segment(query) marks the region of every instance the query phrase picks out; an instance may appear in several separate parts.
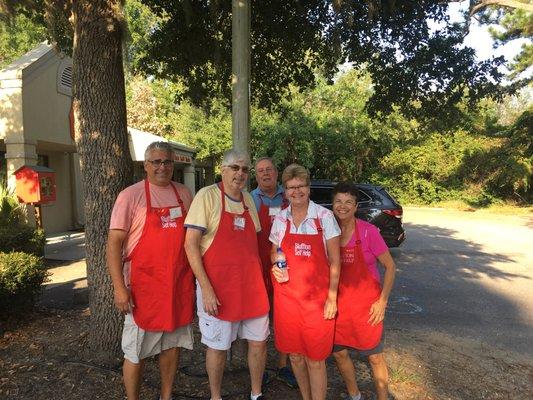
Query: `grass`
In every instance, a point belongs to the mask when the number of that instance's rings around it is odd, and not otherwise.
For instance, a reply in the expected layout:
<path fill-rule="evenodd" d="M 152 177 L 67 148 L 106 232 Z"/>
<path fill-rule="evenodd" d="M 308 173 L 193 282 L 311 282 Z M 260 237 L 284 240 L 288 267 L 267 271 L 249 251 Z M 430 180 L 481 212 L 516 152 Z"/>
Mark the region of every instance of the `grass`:
<path fill-rule="evenodd" d="M 421 384 L 423 380 L 421 376 L 407 367 L 402 363 L 397 366 L 390 366 L 390 382 L 393 384 Z"/>

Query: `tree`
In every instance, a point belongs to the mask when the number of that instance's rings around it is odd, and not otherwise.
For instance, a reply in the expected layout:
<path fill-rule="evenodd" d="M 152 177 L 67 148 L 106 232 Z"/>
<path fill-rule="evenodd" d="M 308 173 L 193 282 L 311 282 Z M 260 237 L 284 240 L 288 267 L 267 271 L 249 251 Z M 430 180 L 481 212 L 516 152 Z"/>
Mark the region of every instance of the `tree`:
<path fill-rule="evenodd" d="M 120 315 L 114 310 L 112 287 L 108 276 L 105 258 L 105 248 L 109 217 L 114 201 L 120 190 L 130 183 L 132 175 L 132 163 L 128 147 L 122 47 L 124 33 L 123 0 L 76 0 L 71 3 L 64 0 L 34 1 L 28 0 L 24 1 L 2 0 L 2 10 L 17 14 L 45 14 L 50 25 L 49 34 L 61 44 L 69 43 L 69 28 L 72 32 L 73 84 L 73 101 L 75 120 L 75 141 L 80 158 L 85 196 L 87 270 L 91 316 L 90 344 L 93 349 L 101 350 L 103 355 L 117 353 L 120 347 Z M 69 27 L 65 21 L 72 21 Z"/>
<path fill-rule="evenodd" d="M 33 48 L 39 43 L 44 41 L 47 36 L 46 30 L 44 26 L 34 21 L 26 15 L 21 14 L 16 16 L 11 20 L 4 18 L 0 18 L 0 70 L 12 61 Z"/>
<path fill-rule="evenodd" d="M 72 16 L 74 23 L 73 69 L 73 84 L 76 143 L 81 162 L 85 196 L 87 274 L 90 293 L 91 325 L 90 341 L 93 348 L 117 352 L 120 347 L 120 317 L 113 305 L 113 291 L 107 271 L 105 259 L 106 235 L 112 207 L 119 192 L 130 183 L 133 175 L 132 162 L 128 145 L 122 48 L 124 25 L 121 0 L 78 0 L 73 3 Z"/>
<path fill-rule="evenodd" d="M 253 2 L 251 27 L 252 33 L 252 97 L 257 106 L 273 107 L 290 92 L 290 84 L 302 88 L 314 85 L 317 71 L 331 81 L 339 65 L 346 61 L 358 67 L 364 66 L 374 81 L 374 91 L 368 102 L 369 108 L 374 115 L 382 111 L 391 112 L 395 106 L 412 115 L 443 115 L 465 96 L 474 102 L 478 98 L 499 93 L 496 83 L 502 77 L 496 68 L 503 62 L 502 58 L 478 62 L 472 49 L 462 47 L 463 31 L 461 26 L 448 23 L 447 4 L 438 0 L 412 1 L 342 1 L 307 0 L 295 2 Z M 183 79 L 186 89 L 184 96 L 191 98 L 196 105 L 220 95 L 229 99 L 231 76 L 231 7 L 229 2 L 193 0 L 178 3 L 143 0 L 161 20 L 153 29 L 146 55 L 140 59 L 140 65 L 147 74 L 174 79 Z M 428 21 L 444 22 L 445 27 L 433 32 Z"/>

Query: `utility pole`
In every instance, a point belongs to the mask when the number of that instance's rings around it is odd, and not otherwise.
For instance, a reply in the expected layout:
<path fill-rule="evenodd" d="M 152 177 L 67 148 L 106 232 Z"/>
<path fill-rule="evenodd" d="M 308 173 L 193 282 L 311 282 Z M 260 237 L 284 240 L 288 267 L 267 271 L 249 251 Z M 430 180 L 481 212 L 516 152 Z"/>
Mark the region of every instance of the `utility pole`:
<path fill-rule="evenodd" d="M 250 154 L 250 10 L 251 12 L 250 0 L 232 0 L 232 134 L 233 146 L 236 150 L 243 151 Z"/>

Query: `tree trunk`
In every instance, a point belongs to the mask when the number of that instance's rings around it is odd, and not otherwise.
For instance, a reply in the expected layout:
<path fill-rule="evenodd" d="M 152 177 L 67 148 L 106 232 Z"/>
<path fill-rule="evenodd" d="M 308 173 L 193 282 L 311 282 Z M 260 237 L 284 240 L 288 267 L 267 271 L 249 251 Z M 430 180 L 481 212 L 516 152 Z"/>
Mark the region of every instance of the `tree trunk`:
<path fill-rule="evenodd" d="M 91 348 L 103 355 L 118 355 L 120 348 L 121 318 L 113 304 L 113 292 L 105 260 L 105 248 L 110 214 L 117 194 L 130 183 L 132 175 L 132 163 L 128 145 L 124 77 L 122 55 L 123 24 L 121 0 L 74 0 L 73 6 L 74 43 L 73 50 L 73 85 L 76 143 L 80 157 L 85 199 L 87 274 L 91 315 L 91 330 L 89 335 Z"/>

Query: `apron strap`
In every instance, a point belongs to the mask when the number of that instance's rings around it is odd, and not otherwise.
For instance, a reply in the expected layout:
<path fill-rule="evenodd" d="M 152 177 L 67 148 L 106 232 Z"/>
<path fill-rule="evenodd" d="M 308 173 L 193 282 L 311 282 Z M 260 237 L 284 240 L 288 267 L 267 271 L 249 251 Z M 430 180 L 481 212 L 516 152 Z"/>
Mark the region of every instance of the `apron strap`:
<path fill-rule="evenodd" d="M 223 182 L 222 181 L 218 183 L 218 186 L 221 191 L 222 203 L 221 217 L 222 219 L 222 215 L 225 211 L 225 199 L 226 195 L 225 195 Z M 240 196 L 241 194 L 241 198 L 240 200 L 243 206 L 244 212 L 243 214 L 247 212 L 248 212 L 248 208 L 244 201 L 244 197 L 241 191 Z"/>
<path fill-rule="evenodd" d="M 145 184 L 145 192 L 147 208 L 147 215 L 151 208 L 151 201 L 149 185 L 148 179 L 146 179 L 144 180 Z"/>
<path fill-rule="evenodd" d="M 355 243 L 354 247 L 357 254 L 357 256 L 360 260 L 366 264 L 364 257 L 362 248 L 362 244 L 357 224 L 357 220 L 356 218 L 354 222 L 355 224 L 354 229 Z"/>
<path fill-rule="evenodd" d="M 171 182 L 170 184 L 174 192 L 179 205 L 181 207 L 183 216 L 185 217 L 187 213 L 187 211 L 184 206 L 184 203 L 180 196 L 178 191 L 174 184 Z"/>

